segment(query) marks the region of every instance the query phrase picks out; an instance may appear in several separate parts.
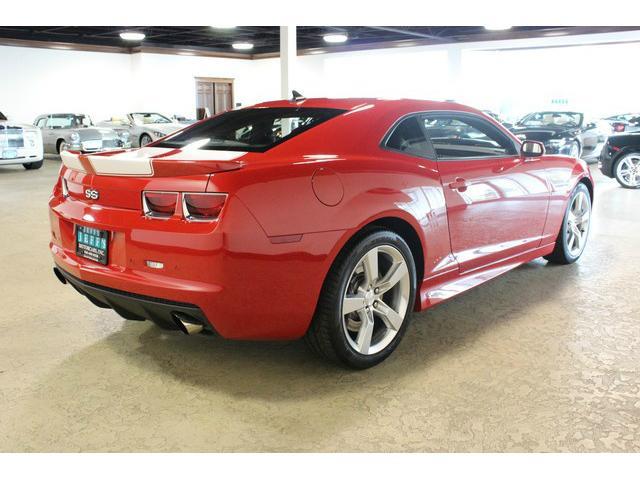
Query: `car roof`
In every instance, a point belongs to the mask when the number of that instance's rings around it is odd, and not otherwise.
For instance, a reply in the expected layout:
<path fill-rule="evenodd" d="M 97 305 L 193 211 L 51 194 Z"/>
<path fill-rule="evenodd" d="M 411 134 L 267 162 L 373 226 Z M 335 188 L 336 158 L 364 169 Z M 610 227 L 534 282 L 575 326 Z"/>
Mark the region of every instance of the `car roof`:
<path fill-rule="evenodd" d="M 377 111 L 379 113 L 408 113 L 418 111 L 439 111 L 448 110 L 459 111 L 478 114 L 480 111 L 464 105 L 449 101 L 436 101 L 411 99 L 364 98 L 310 98 L 297 101 L 287 100 L 270 101 L 257 104 L 246 108 L 290 108 L 294 107 L 325 108 L 330 108 L 341 109 L 351 111 L 368 109 Z"/>

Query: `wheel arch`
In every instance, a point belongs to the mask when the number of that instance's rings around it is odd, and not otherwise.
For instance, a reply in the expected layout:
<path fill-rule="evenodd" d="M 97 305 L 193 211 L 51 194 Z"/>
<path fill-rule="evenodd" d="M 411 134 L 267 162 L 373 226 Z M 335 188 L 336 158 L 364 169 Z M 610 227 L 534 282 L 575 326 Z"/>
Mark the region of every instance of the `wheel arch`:
<path fill-rule="evenodd" d="M 588 189 L 591 202 L 591 204 L 593 204 L 594 198 L 594 187 L 593 183 L 591 179 L 585 176 L 586 177 L 582 177 L 579 181 L 578 184 L 584 184 L 587 188 Z"/>

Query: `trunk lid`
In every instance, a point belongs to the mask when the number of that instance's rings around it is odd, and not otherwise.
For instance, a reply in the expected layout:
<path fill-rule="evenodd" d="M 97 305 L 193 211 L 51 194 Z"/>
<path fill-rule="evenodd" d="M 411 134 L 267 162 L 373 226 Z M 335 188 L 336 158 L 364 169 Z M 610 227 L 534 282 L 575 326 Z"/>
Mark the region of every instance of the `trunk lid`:
<path fill-rule="evenodd" d="M 142 210 L 142 191 L 147 190 L 160 191 L 205 192 L 210 174 L 218 172 L 240 169 L 244 164 L 238 160 L 245 152 L 211 151 L 189 151 L 174 149 L 147 147 L 138 150 L 130 151 L 109 152 L 93 155 L 83 155 L 76 152 L 63 152 L 62 159 L 66 169 L 64 174 L 70 198 L 99 206 L 128 209 Z"/>

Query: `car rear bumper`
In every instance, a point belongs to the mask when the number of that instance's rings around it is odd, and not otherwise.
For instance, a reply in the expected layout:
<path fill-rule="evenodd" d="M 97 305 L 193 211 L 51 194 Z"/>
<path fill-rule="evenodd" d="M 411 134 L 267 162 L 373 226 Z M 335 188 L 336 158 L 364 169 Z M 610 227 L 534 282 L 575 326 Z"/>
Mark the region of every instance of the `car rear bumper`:
<path fill-rule="evenodd" d="M 224 338 L 241 339 L 294 339 L 303 336 L 311 321 L 324 278 L 345 231 L 316 232 L 295 236 L 295 242 L 282 243 L 279 239 L 269 238 L 242 202 L 231 195 L 218 225 L 204 223 L 194 224 L 177 220 L 149 220 L 140 211 L 106 207 L 54 195 L 50 201 L 51 242 L 50 249 L 56 266 L 74 287 L 99 306 L 108 306 L 124 317 L 135 319 L 146 318 L 165 326 L 178 311 L 200 319 L 206 330 L 214 331 Z M 78 256 L 75 250 L 75 224 L 109 231 L 108 264 L 104 265 Z M 147 260 L 163 263 L 163 269 L 156 269 L 147 265 Z"/>
<path fill-rule="evenodd" d="M 68 283 L 80 293 L 86 297 L 95 305 L 101 308 L 110 308 L 114 310 L 122 317 L 129 320 L 138 320 L 142 321 L 148 319 L 165 329 L 180 330 L 179 323 L 180 319 L 189 319 L 190 323 L 202 326 L 204 330 L 214 333 L 215 331 L 200 308 L 191 304 L 167 301 L 163 299 L 134 294 L 82 281 L 60 268 L 54 266 L 54 274 L 63 283 Z"/>

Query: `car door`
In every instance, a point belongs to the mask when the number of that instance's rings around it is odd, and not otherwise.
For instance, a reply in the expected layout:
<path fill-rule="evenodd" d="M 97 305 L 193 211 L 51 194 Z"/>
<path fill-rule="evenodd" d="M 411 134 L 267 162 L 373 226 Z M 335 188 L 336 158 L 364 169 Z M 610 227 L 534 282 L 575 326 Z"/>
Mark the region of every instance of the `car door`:
<path fill-rule="evenodd" d="M 451 249 L 462 271 L 473 270 L 538 247 L 541 240 L 548 207 L 549 191 L 544 170 L 540 161 L 531 161 L 520 156 L 518 143 L 489 121 L 479 115 L 456 112 L 421 114 L 421 124 L 436 153 L 439 171 L 446 202 L 451 245 Z"/>

